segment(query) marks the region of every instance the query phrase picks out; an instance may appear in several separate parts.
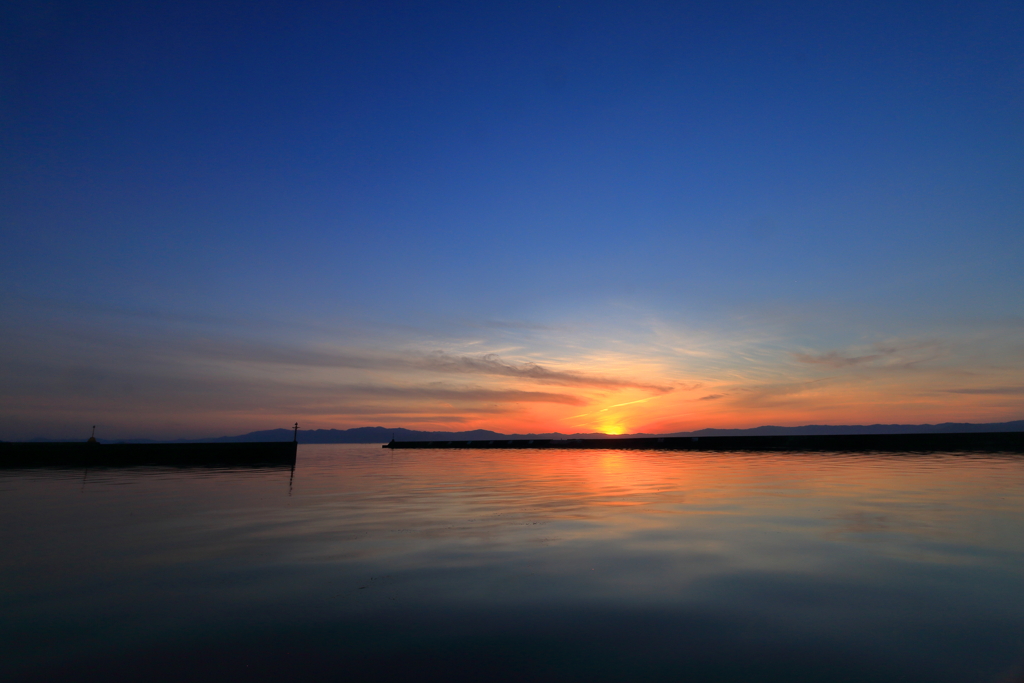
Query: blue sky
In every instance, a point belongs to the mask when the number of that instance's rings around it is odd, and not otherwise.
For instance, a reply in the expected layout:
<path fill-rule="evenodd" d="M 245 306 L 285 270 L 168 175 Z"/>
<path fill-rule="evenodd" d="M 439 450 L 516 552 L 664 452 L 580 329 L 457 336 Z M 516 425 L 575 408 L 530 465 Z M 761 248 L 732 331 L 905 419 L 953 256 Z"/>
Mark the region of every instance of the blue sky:
<path fill-rule="evenodd" d="M 109 436 L 202 436 L 302 422 L 311 426 L 487 427 L 507 431 L 656 431 L 765 424 L 986 421 L 1024 418 L 1024 324 L 1020 259 L 1024 248 L 1024 10 L 1019 3 L 156 3 L 14 3 L 4 6 L 0 81 L 0 301 L 4 318 L 0 437 L 71 436 L 98 422 Z"/>

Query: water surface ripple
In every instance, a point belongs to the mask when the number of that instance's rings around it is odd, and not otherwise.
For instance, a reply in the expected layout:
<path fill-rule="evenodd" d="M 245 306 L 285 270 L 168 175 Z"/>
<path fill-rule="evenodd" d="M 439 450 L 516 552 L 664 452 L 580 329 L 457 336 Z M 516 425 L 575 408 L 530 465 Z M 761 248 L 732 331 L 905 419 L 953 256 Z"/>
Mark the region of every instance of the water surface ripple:
<path fill-rule="evenodd" d="M 303 445 L 295 469 L 34 469 L 0 471 L 0 656 L 15 681 L 291 680 L 810 681 L 1020 681 L 1024 659 L 1024 459 L 1020 455 L 728 453 L 653 451 L 459 450 L 387 451 L 375 445 Z"/>

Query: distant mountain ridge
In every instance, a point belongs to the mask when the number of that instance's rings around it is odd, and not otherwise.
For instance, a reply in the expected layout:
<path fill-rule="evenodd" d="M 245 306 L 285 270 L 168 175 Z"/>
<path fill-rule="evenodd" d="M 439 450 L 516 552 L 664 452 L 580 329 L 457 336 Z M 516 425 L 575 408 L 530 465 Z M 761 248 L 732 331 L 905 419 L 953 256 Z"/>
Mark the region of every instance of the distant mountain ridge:
<path fill-rule="evenodd" d="M 638 437 L 798 435 L 904 434 L 927 433 L 1012 432 L 1024 431 L 1024 420 L 996 423 L 949 423 L 913 425 L 888 424 L 860 425 L 809 425 L 789 427 L 775 426 L 763 426 L 745 429 L 723 429 L 709 428 L 695 431 L 663 434 L 649 434 L 643 433 L 616 435 L 597 433 L 585 433 L 504 434 L 488 430 L 476 430 L 457 432 L 421 431 L 402 428 L 362 427 L 343 430 L 327 429 L 299 430 L 298 441 L 303 444 L 348 443 L 387 443 L 393 438 L 398 441 L 416 441 L 520 439 L 613 438 Z M 292 429 L 274 429 L 253 432 L 243 435 L 181 441 L 195 443 L 212 442 L 217 443 L 275 441 L 292 441 Z"/>

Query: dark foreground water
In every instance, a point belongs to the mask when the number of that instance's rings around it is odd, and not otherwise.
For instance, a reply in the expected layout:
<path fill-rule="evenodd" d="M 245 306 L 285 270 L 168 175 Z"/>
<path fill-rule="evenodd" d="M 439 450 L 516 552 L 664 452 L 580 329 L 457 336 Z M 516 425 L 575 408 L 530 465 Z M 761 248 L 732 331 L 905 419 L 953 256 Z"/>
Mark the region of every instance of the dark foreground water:
<path fill-rule="evenodd" d="M 1024 658 L 1024 457 L 1007 455 L 748 454 L 598 451 L 387 451 L 375 446 L 300 446 L 296 470 L 176 469 L 0 470 L 0 664 L 6 681 L 335 680 L 723 681 L 1019 682 Z"/>

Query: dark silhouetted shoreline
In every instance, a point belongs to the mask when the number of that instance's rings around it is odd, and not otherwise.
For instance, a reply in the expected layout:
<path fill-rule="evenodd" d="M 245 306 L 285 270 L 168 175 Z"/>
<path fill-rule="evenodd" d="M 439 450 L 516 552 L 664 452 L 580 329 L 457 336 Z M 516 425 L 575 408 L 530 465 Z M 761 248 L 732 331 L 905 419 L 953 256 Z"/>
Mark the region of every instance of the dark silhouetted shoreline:
<path fill-rule="evenodd" d="M 505 440 L 501 439 L 432 441 L 392 441 L 382 447 L 397 449 L 469 448 L 615 449 L 749 451 L 843 451 L 847 452 L 898 451 L 919 452 L 946 451 L 1001 452 L 1024 452 L 1024 432 L 980 433 L 948 434 L 886 434 L 755 436 L 665 437 L 642 438 L 564 439 L 529 439 Z"/>
<path fill-rule="evenodd" d="M 268 443 L 120 444 L 105 444 L 78 442 L 24 443 L 0 442 L 0 467 L 69 466 L 73 467 L 92 466 L 227 466 L 294 466 L 298 444 L 289 441 Z"/>
<path fill-rule="evenodd" d="M 596 433 L 563 434 L 558 432 L 532 434 L 506 434 L 484 429 L 457 432 L 412 430 L 400 427 L 362 427 L 347 429 L 305 429 L 298 433 L 298 442 L 305 444 L 354 443 L 386 443 L 393 439 L 400 441 L 447 441 L 567 439 L 572 438 L 595 439 L 702 437 L 719 436 L 775 436 L 820 435 L 895 434 L 1024 432 L 1024 420 L 996 423 L 950 423 L 907 425 L 899 424 L 843 425 L 763 426 L 744 429 L 730 429 L 710 428 L 687 432 L 657 433 L 638 433 L 619 435 Z M 281 428 L 253 432 L 241 435 L 175 441 L 172 443 L 236 443 L 292 441 L 294 430 Z M 123 440 L 124 443 L 156 443 L 150 440 Z"/>

